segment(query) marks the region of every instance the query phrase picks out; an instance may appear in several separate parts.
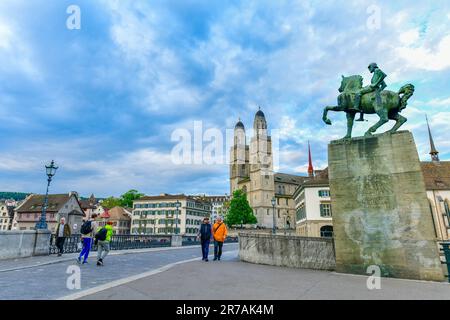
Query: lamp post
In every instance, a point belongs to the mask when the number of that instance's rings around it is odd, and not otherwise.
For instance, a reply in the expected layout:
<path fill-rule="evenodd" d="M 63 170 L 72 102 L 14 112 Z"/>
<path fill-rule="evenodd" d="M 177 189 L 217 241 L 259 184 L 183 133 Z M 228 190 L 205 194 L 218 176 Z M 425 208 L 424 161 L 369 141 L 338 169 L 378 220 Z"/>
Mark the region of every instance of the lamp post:
<path fill-rule="evenodd" d="M 275 212 L 275 208 L 276 200 L 274 196 L 271 201 L 273 208 L 273 223 L 272 234 L 276 234 L 276 223 Z"/>
<path fill-rule="evenodd" d="M 52 160 L 50 164 L 45 166 L 46 170 L 46 173 L 48 177 L 47 182 L 47 188 L 43 206 L 40 220 L 36 223 L 36 229 L 46 229 L 48 228 L 46 220 L 46 212 L 48 204 L 48 194 L 49 188 L 52 178 L 55 174 L 58 168 L 55 164 L 53 160 Z"/>
<path fill-rule="evenodd" d="M 175 204 L 176 208 L 176 223 L 175 234 L 178 234 L 178 219 L 179 209 L 181 205 L 181 203 L 177 200 Z"/>

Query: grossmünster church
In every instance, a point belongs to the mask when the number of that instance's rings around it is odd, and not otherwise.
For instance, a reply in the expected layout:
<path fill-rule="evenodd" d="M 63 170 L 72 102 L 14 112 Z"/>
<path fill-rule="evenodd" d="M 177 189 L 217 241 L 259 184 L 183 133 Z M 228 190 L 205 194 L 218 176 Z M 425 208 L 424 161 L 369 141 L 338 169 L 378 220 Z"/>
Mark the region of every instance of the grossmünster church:
<path fill-rule="evenodd" d="M 275 210 L 276 224 L 277 228 L 295 229 L 295 204 L 292 196 L 299 185 L 313 177 L 313 171 L 311 161 L 308 169 L 309 176 L 300 176 L 273 172 L 273 164 L 272 141 L 267 129 L 267 122 L 264 113 L 259 109 L 255 115 L 253 126 L 253 132 L 249 145 L 247 141 L 244 124 L 240 120 L 236 123 L 234 131 L 234 141 L 233 146 L 230 151 L 230 189 L 231 195 L 236 189 L 241 189 L 246 192 L 249 203 L 253 209 L 258 222 L 258 227 L 272 228 L 273 224 L 273 212 L 272 199 L 275 198 L 276 202 Z"/>

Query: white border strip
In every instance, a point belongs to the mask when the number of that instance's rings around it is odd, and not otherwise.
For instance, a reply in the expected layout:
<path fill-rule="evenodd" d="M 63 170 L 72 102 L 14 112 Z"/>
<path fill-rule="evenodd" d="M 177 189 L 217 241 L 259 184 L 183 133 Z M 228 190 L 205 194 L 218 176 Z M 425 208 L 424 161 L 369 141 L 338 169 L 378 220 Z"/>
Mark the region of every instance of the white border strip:
<path fill-rule="evenodd" d="M 157 274 L 168 270 L 177 265 L 191 262 L 200 260 L 200 257 L 191 259 L 175 262 L 153 270 L 136 275 L 117 280 L 111 282 L 106 284 L 102 285 L 89 289 L 84 290 L 80 292 L 55 299 L 57 300 L 76 300 L 111 288 L 129 283 L 137 280 Z"/>

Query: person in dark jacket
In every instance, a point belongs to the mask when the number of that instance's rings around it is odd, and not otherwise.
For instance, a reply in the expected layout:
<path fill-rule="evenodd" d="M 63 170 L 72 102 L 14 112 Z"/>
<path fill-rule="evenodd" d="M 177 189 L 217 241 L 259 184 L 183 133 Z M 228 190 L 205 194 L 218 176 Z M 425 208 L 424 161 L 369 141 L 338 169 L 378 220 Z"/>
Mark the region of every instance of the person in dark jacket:
<path fill-rule="evenodd" d="M 56 236 L 56 246 L 58 249 L 58 256 L 61 256 L 64 251 L 64 243 L 66 238 L 71 236 L 71 230 L 69 225 L 65 223 L 65 219 L 63 216 L 56 228 L 55 232 Z"/>
<path fill-rule="evenodd" d="M 212 235 L 212 228 L 208 217 L 203 218 L 203 222 L 200 227 L 197 237 L 200 238 L 202 251 L 202 260 L 208 263 L 209 247 Z"/>

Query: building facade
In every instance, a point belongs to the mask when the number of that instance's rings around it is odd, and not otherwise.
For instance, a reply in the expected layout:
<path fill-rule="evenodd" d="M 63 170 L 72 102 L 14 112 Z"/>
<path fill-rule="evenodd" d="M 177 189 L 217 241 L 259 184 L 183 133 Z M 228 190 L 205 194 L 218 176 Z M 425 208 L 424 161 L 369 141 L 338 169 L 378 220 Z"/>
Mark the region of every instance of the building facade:
<path fill-rule="evenodd" d="M 113 231 L 115 235 L 127 235 L 131 233 L 131 225 L 132 209 L 118 206 L 105 211 L 99 215 L 97 219 L 99 223 L 99 226 L 104 226 L 108 221 L 112 222 Z"/>
<path fill-rule="evenodd" d="M 64 217 L 71 228 L 73 234 L 78 234 L 84 217 L 84 213 L 80 205 L 78 198 L 78 194 L 75 192 L 71 192 L 66 194 L 56 194 L 48 195 L 48 203 L 46 213 L 46 220 L 48 225 L 48 229 L 54 232 L 57 224 L 61 217 Z M 45 195 L 30 194 L 23 203 L 16 208 L 13 225 L 13 229 L 18 230 L 34 230 L 36 224 L 39 220 L 41 216 Z"/>
<path fill-rule="evenodd" d="M 201 199 L 208 202 L 211 204 L 211 218 L 213 222 L 217 217 L 221 216 L 223 218 L 226 216 L 227 212 L 226 203 L 230 201 L 230 197 L 227 195 L 221 195 L 217 196 L 205 196 Z"/>
<path fill-rule="evenodd" d="M 105 212 L 104 208 L 101 205 L 97 200 L 94 195 L 93 193 L 89 198 L 90 199 L 82 199 L 79 201 L 82 209 L 85 213 L 85 217 L 89 219 L 93 214 L 97 214 L 97 216 L 99 216 Z"/>
<path fill-rule="evenodd" d="M 11 230 L 12 228 L 14 216 L 14 210 L 16 206 L 17 202 L 14 200 L 6 200 L 0 202 L 0 231 L 4 231 Z"/>
<path fill-rule="evenodd" d="M 272 228 L 273 224 L 273 215 L 275 214 L 276 227 L 280 229 L 291 229 L 295 228 L 295 203 L 293 198 L 293 194 L 300 184 L 309 179 L 307 176 L 299 176 L 281 173 L 274 173 L 273 166 L 272 140 L 268 132 L 267 122 L 264 113 L 259 109 L 255 116 L 253 126 L 253 134 L 248 145 L 244 124 L 239 120 L 235 126 L 234 133 L 234 141 L 233 146 L 230 151 L 230 194 L 232 195 L 235 190 L 240 189 L 244 191 L 257 219 L 257 227 L 264 228 Z M 276 203 L 275 207 L 272 206 L 272 199 L 275 199 Z"/>
<path fill-rule="evenodd" d="M 163 194 L 158 196 L 144 196 L 137 200 L 133 201 L 133 207 L 131 229 L 131 234 L 167 234 L 196 235 L 202 222 L 204 217 L 211 217 L 212 211 L 212 206 L 210 202 L 201 200 L 197 197 L 192 196 Z M 179 206 L 177 210 L 177 203 Z"/>
<path fill-rule="evenodd" d="M 328 171 L 326 170 L 317 175 L 313 179 L 303 182 L 295 192 L 293 196 L 296 204 L 296 233 L 301 236 L 310 237 L 333 237 L 332 213 L 330 191 L 328 177 Z"/>

